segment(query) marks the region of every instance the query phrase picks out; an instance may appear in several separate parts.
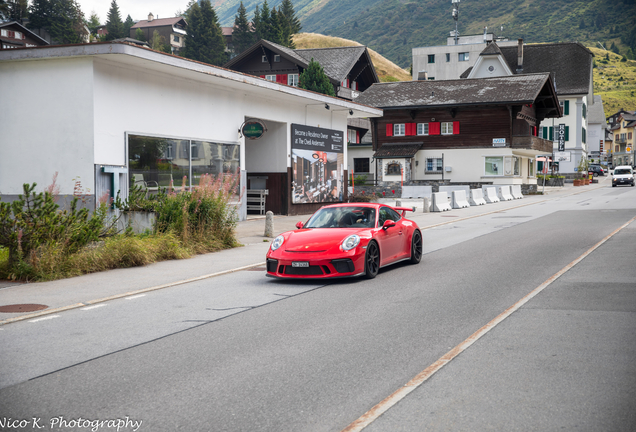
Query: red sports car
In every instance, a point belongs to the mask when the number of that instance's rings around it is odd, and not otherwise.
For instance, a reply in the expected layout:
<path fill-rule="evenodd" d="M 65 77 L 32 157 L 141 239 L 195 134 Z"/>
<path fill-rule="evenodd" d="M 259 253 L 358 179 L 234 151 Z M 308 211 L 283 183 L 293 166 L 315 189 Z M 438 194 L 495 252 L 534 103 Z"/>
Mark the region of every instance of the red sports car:
<path fill-rule="evenodd" d="M 306 224 L 299 222 L 296 230 L 283 233 L 274 239 L 267 254 L 267 276 L 282 278 L 324 278 L 363 276 L 374 279 L 381 267 L 408 259 L 412 263 L 419 263 L 422 256 L 422 235 L 416 223 L 403 217 L 405 212 L 413 209 L 400 207 L 396 208 L 376 203 L 348 203 L 324 206 L 311 216 Z"/>

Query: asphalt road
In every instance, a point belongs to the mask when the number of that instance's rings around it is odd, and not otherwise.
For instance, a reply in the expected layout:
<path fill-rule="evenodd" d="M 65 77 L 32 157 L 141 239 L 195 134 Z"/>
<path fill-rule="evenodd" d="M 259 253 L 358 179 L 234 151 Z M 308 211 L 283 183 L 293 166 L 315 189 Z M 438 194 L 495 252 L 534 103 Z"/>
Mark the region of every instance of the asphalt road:
<path fill-rule="evenodd" d="M 424 230 L 425 254 L 420 265 L 400 264 L 383 270 L 371 281 L 348 280 L 327 283 L 276 281 L 264 277 L 263 272 L 245 271 L 60 313 L 54 318 L 13 323 L 0 327 L 0 430 L 61 430 L 90 430 L 96 420 L 142 421 L 138 431 L 342 431 L 370 410 L 384 414 L 370 420 L 364 431 L 511 430 L 636 431 L 636 222 L 626 225 L 636 217 L 636 188 L 605 188 Z M 448 353 L 563 269 L 568 269 L 508 316 L 398 401 L 382 402 Z M 6 419 L 23 420 L 24 428 L 7 428 Z M 104 422 L 99 430 L 117 430 Z M 134 430 L 136 424 L 130 423 L 119 430 Z"/>

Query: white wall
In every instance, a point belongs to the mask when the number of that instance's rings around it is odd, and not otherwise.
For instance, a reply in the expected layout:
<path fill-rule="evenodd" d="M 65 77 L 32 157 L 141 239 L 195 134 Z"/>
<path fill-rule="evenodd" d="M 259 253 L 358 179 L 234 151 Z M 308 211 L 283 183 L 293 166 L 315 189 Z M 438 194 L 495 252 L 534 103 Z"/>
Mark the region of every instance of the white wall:
<path fill-rule="evenodd" d="M 0 62 L 0 90 L 3 112 L 0 116 L 0 194 L 7 195 L 22 194 L 22 184 L 35 182 L 39 185 L 36 190 L 41 192 L 49 185 L 55 172 L 59 172 L 57 180 L 61 194 L 73 194 L 74 178 L 79 179 L 85 188 L 94 189 L 93 154 L 93 130 L 92 60 L 84 58 L 59 60 L 12 62 Z"/>

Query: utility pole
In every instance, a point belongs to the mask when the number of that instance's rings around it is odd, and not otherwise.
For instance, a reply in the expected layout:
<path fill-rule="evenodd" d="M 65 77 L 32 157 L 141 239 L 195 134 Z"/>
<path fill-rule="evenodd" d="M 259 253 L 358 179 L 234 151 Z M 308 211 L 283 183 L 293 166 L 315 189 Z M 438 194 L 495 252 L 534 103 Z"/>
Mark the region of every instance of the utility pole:
<path fill-rule="evenodd" d="M 458 45 L 458 26 L 459 6 L 460 0 L 451 0 L 453 7 L 452 16 L 455 21 L 455 27 L 456 25 L 455 32 L 455 38 L 454 36 L 455 45 Z"/>

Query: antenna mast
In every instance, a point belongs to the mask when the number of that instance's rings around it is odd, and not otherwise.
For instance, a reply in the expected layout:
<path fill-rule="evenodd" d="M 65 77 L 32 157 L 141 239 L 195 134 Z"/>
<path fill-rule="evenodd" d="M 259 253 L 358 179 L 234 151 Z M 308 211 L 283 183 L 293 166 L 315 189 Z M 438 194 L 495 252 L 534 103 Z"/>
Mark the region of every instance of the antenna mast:
<path fill-rule="evenodd" d="M 455 21 L 455 27 L 456 25 L 455 32 L 455 45 L 458 45 L 458 34 L 459 36 L 458 30 L 458 26 L 459 6 L 460 0 L 451 0 L 451 2 L 453 6 L 452 16 Z"/>

